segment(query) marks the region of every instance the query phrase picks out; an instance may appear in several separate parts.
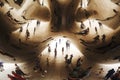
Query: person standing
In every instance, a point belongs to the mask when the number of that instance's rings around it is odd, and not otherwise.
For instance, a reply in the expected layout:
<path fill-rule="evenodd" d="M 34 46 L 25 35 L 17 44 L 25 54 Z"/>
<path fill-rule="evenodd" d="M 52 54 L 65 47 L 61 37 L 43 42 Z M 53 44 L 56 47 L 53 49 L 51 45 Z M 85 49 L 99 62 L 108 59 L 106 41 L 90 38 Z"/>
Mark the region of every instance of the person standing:
<path fill-rule="evenodd" d="M 59 39 L 59 45 L 61 43 L 61 39 Z"/>
<path fill-rule="evenodd" d="M 55 45 L 56 45 L 56 49 L 57 47 L 57 41 Z"/>
<path fill-rule="evenodd" d="M 80 67 L 82 64 L 83 60 L 80 58 L 82 57 L 78 58 L 76 65 L 78 67 Z"/>
<path fill-rule="evenodd" d="M 64 55 L 64 47 L 62 47 L 62 55 Z"/>
<path fill-rule="evenodd" d="M 20 27 L 19 32 L 20 34 L 23 30 L 23 27 Z"/>
<path fill-rule="evenodd" d="M 37 27 L 34 27 L 34 31 L 33 33 L 35 36 L 36 28 Z"/>
<path fill-rule="evenodd" d="M 49 58 L 47 58 L 47 66 L 49 66 Z"/>
<path fill-rule="evenodd" d="M 96 34 L 98 34 L 98 31 L 96 26 L 95 29 Z"/>
<path fill-rule="evenodd" d="M 106 35 L 104 33 L 102 36 L 102 42 L 104 43 L 106 39 Z"/>
<path fill-rule="evenodd" d="M 67 62 L 68 56 L 68 54 L 66 54 L 65 58 L 65 62 Z"/>
<path fill-rule="evenodd" d="M 51 48 L 49 44 L 48 45 L 48 53 L 52 52 L 51 51 Z"/>
<path fill-rule="evenodd" d="M 40 21 L 37 20 L 37 21 L 36 25 L 39 26 L 40 25 Z"/>
<path fill-rule="evenodd" d="M 16 63 L 15 65 L 16 69 L 15 67 L 15 73 L 19 75 L 24 77 L 26 75 L 20 68 Z"/>
<path fill-rule="evenodd" d="M 71 54 L 70 57 L 71 62 L 72 62 L 73 56 L 73 54 Z"/>
<path fill-rule="evenodd" d="M 29 39 L 30 35 L 30 33 L 27 28 L 26 33 L 26 40 Z"/>
<path fill-rule="evenodd" d="M 93 38 L 93 40 L 94 38 L 93 43 L 96 43 L 101 40 L 99 39 L 100 37 L 101 36 L 97 35 Z"/>
<path fill-rule="evenodd" d="M 55 59 L 57 55 L 57 49 L 56 47 L 54 51 L 55 55 Z"/>

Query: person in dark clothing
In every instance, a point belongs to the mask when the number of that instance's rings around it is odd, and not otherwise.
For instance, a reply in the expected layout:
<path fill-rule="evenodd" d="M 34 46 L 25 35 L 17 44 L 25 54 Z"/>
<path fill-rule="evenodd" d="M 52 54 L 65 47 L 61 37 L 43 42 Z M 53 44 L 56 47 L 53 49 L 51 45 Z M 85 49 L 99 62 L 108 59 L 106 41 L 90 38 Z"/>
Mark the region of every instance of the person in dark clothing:
<path fill-rule="evenodd" d="M 79 32 L 75 33 L 76 34 L 80 35 L 85 36 L 89 33 L 89 26 L 88 28 Z"/>
<path fill-rule="evenodd" d="M 29 39 L 30 33 L 27 28 L 26 33 L 26 40 Z"/>
<path fill-rule="evenodd" d="M 42 0 L 42 2 L 41 6 L 45 5 L 44 4 L 44 0 Z"/>
<path fill-rule="evenodd" d="M 67 62 L 66 60 L 67 65 L 70 65 L 72 61 L 70 60 L 72 59 L 67 59 Z"/>
<path fill-rule="evenodd" d="M 1 72 L 5 70 L 4 69 L 3 62 L 0 62 L 0 70 Z"/>
<path fill-rule="evenodd" d="M 4 3 L 0 1 L 0 7 L 3 7 L 4 5 Z"/>
<path fill-rule="evenodd" d="M 120 72 L 116 72 L 111 78 L 111 80 L 120 80 Z"/>
<path fill-rule="evenodd" d="M 83 22 L 81 20 L 81 23 L 80 28 L 83 29 L 85 28 L 85 26 Z"/>
<path fill-rule="evenodd" d="M 28 19 L 24 16 L 22 15 L 21 17 L 25 20 L 31 20 L 29 19 Z"/>
<path fill-rule="evenodd" d="M 37 20 L 37 21 L 36 25 L 39 26 L 40 25 L 40 21 Z"/>
<path fill-rule="evenodd" d="M 68 54 L 66 54 L 65 59 L 66 62 L 68 58 Z"/>
<path fill-rule="evenodd" d="M 114 68 L 113 70 L 112 68 L 111 71 L 110 69 L 104 78 L 104 80 L 108 80 L 111 76 L 112 77 L 115 72 Z"/>
<path fill-rule="evenodd" d="M 114 9 L 113 8 L 113 12 L 117 14 L 119 12 L 117 11 Z"/>
<path fill-rule="evenodd" d="M 12 70 L 12 74 L 13 74 L 16 79 L 17 77 L 17 80 L 26 80 L 26 79 L 22 77 L 18 74 L 13 71 Z"/>
<path fill-rule="evenodd" d="M 119 2 L 114 4 L 116 4 L 116 5 L 120 6 L 120 3 Z"/>
<path fill-rule="evenodd" d="M 104 33 L 102 36 L 102 42 L 104 43 L 106 39 L 106 35 Z"/>
<path fill-rule="evenodd" d="M 21 33 L 23 31 L 23 27 L 20 27 L 19 33 Z"/>
<path fill-rule="evenodd" d="M 57 47 L 57 41 L 56 43 L 56 49 Z"/>
<path fill-rule="evenodd" d="M 100 22 L 98 22 L 99 26 L 102 26 L 102 23 Z"/>
<path fill-rule="evenodd" d="M 55 55 L 54 55 L 56 59 L 57 53 L 57 49 L 56 47 L 54 51 Z"/>
<path fill-rule="evenodd" d="M 70 41 L 68 39 L 66 42 L 66 48 L 67 50 L 70 49 Z"/>
<path fill-rule="evenodd" d="M 14 9 L 12 8 L 10 8 L 8 12 L 6 14 L 12 21 L 13 19 L 13 18 L 10 12 L 12 12 L 10 11 Z"/>
<path fill-rule="evenodd" d="M 8 78 L 11 80 L 19 80 L 17 78 L 9 74 L 8 73 Z"/>
<path fill-rule="evenodd" d="M 61 43 L 61 39 L 59 39 L 59 43 Z"/>
<path fill-rule="evenodd" d="M 97 43 L 100 39 L 99 40 L 100 36 L 98 35 L 93 38 L 93 40 L 94 38 L 93 43 Z"/>
<path fill-rule="evenodd" d="M 49 66 L 49 58 L 47 58 L 47 66 Z"/>
<path fill-rule="evenodd" d="M 85 8 L 84 11 L 86 19 L 88 19 L 90 16 L 90 14 Z M 96 13 L 96 11 L 93 12 Z"/>
<path fill-rule="evenodd" d="M 82 60 L 83 61 L 81 58 L 82 57 L 78 58 L 76 65 L 78 67 L 79 65 L 79 68 L 82 64 Z"/>
<path fill-rule="evenodd" d="M 36 0 L 33 0 L 34 3 Z"/>
<path fill-rule="evenodd" d="M 96 26 L 95 29 L 96 34 L 98 34 L 98 31 Z"/>
<path fill-rule="evenodd" d="M 70 60 L 72 61 L 73 55 L 72 53 L 70 56 Z"/>
<path fill-rule="evenodd" d="M 51 51 L 51 48 L 49 44 L 48 45 L 48 53 L 52 52 Z"/>
<path fill-rule="evenodd" d="M 14 2 L 15 3 L 20 6 L 21 6 L 21 5 L 23 2 L 23 0 L 13 0 Z"/>
<path fill-rule="evenodd" d="M 101 30 L 103 26 L 101 22 L 98 22 L 100 28 Z"/>
<path fill-rule="evenodd" d="M 33 69 L 35 72 L 39 71 L 43 72 L 43 70 L 40 64 L 40 59 L 37 57 L 35 60 L 35 65 Z"/>
<path fill-rule="evenodd" d="M 9 4 L 8 0 L 5 0 L 5 2 Z"/>
<path fill-rule="evenodd" d="M 64 47 L 62 47 L 62 53 L 64 56 Z"/>
<path fill-rule="evenodd" d="M 34 31 L 33 33 L 35 36 L 36 28 L 37 27 L 34 27 Z"/>
<path fill-rule="evenodd" d="M 69 59 L 66 58 L 66 60 L 67 66 L 71 64 L 72 62 L 73 54 L 71 54 Z"/>
<path fill-rule="evenodd" d="M 23 76 L 27 75 L 21 70 L 17 64 L 15 64 L 16 68 L 15 71 L 18 75 Z"/>

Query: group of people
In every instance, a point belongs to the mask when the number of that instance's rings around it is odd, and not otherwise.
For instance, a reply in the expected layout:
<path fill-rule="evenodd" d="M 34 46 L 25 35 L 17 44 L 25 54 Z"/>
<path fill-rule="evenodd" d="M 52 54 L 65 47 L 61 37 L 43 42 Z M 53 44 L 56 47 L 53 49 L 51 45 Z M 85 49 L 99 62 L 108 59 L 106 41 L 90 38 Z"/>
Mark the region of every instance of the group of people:
<path fill-rule="evenodd" d="M 24 73 L 17 64 L 15 64 L 15 68 L 16 66 L 15 71 L 12 71 L 11 74 L 8 74 L 8 78 L 11 80 L 26 80 L 26 77 L 24 76 L 28 75 Z"/>
<path fill-rule="evenodd" d="M 20 24 L 25 24 L 26 22 L 18 20 L 19 19 L 14 18 L 14 17 L 11 13 L 11 12 L 14 8 L 13 7 L 9 9 L 6 13 L 6 14 L 9 19 L 10 20 L 14 21 L 13 24 L 16 23 L 22 25 Z M 22 16 L 21 15 L 21 17 L 22 17 Z"/>
<path fill-rule="evenodd" d="M 68 58 L 68 54 L 66 54 L 65 59 L 65 61 L 68 67 L 72 62 L 73 56 L 73 54 L 70 55 L 70 58 Z"/>
<path fill-rule="evenodd" d="M 58 45 L 58 42 L 55 43 L 54 53 L 55 59 L 57 57 L 57 53 L 58 53 L 57 49 Z M 70 41 L 68 39 L 66 42 L 66 48 L 67 50 L 70 49 Z M 49 43 L 48 45 L 48 53 L 52 52 L 51 51 L 51 47 Z M 64 47 L 60 48 L 62 49 L 62 54 L 64 55 L 65 48 Z M 61 43 L 61 39 L 59 39 L 59 45 Z"/>
<path fill-rule="evenodd" d="M 93 39 L 93 43 L 97 43 L 99 40 L 100 42 L 100 35 L 96 35 Z M 102 37 L 101 41 L 102 39 L 102 43 L 104 43 L 106 39 L 106 35 L 104 33 L 101 37 Z"/>
<path fill-rule="evenodd" d="M 27 41 L 30 37 L 30 31 L 28 30 L 29 22 L 27 25 L 26 33 L 25 37 Z M 35 36 L 36 28 L 40 25 L 40 21 L 37 20 L 36 25 L 36 27 L 34 27 L 33 33 Z M 23 27 L 20 27 L 19 30 L 20 35 L 23 31 Z M 18 41 L 21 42 L 21 40 Z"/>
<path fill-rule="evenodd" d="M 35 67 L 34 65 L 33 70 L 36 72 L 40 72 L 41 73 L 41 77 L 45 77 L 45 73 L 47 73 L 47 70 L 44 70 L 42 66 L 41 65 L 41 60 L 38 56 L 35 60 Z M 49 66 L 49 59 L 47 57 L 47 66 Z"/>
<path fill-rule="evenodd" d="M 35 72 L 43 70 L 42 69 L 40 65 L 40 60 L 41 59 L 37 58 L 35 60 L 35 67 L 34 65 L 33 69 Z"/>
<path fill-rule="evenodd" d="M 120 80 L 120 68 L 119 66 L 116 72 L 114 69 L 115 68 L 110 69 L 107 73 L 104 78 L 104 80 L 108 80 L 110 78 L 112 80 Z"/>
<path fill-rule="evenodd" d="M 83 59 L 81 57 L 77 59 L 75 67 L 73 69 L 69 74 L 69 76 L 68 80 L 73 80 L 73 79 L 77 80 L 82 79 L 86 77 L 89 77 L 91 72 L 92 67 L 91 66 L 86 68 L 87 69 L 82 69 L 82 67 L 81 67 L 83 63 Z"/>
<path fill-rule="evenodd" d="M 99 42 L 105 43 L 106 39 L 106 35 L 104 34 L 102 35 L 101 36 L 102 38 L 100 40 L 100 36 L 101 35 L 95 35 L 97 36 L 93 37 L 93 41 L 89 42 L 85 41 L 84 39 L 80 39 L 80 43 L 86 46 L 92 45 L 93 44 L 97 44 Z"/>

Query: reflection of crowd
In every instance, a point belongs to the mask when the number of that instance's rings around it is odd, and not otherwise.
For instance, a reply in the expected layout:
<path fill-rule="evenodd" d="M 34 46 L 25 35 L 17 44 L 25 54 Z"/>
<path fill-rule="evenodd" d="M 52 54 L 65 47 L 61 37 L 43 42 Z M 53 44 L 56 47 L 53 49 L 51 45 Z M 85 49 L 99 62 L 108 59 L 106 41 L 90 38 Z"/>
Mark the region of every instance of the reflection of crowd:
<path fill-rule="evenodd" d="M 94 26 L 93 25 L 94 28 L 95 34 L 96 32 L 95 36 L 94 36 L 92 41 L 91 42 L 85 41 L 85 40 L 81 38 L 80 40 L 82 44 L 86 46 L 90 44 L 95 44 L 99 42 L 105 43 L 106 39 L 106 34 L 103 32 L 102 34 L 98 34 L 99 30 L 98 32 L 98 27 Z M 80 32 L 77 32 L 73 34 L 84 36 L 87 36 L 90 32 L 90 28 L 92 28 L 91 22 L 89 19 L 89 27 L 86 26 L 85 23 L 84 24 L 81 20 L 80 28 Z M 103 24 L 101 22 L 97 22 L 100 30 L 102 31 L 103 29 Z"/>
<path fill-rule="evenodd" d="M 77 59 L 76 64 L 76 65 L 69 74 L 68 80 L 76 80 L 83 79 L 90 76 L 92 67 L 91 66 L 86 68 L 87 69 L 82 69 L 82 67 L 81 67 L 83 63 L 83 59 L 81 57 Z"/>
<path fill-rule="evenodd" d="M 109 70 L 106 75 L 105 74 L 104 80 L 108 80 L 110 78 L 112 80 L 120 80 L 120 68 L 119 66 L 116 72 L 114 69 L 114 68 Z"/>
<path fill-rule="evenodd" d="M 30 36 L 31 34 L 28 28 L 29 27 L 29 23 L 28 22 L 26 30 L 25 35 L 26 40 L 30 39 Z M 35 35 L 37 28 L 40 24 L 40 21 L 37 20 L 36 25 L 33 30 L 33 35 Z M 19 29 L 19 33 L 20 35 L 23 31 L 23 27 L 20 27 Z M 21 43 L 21 39 L 19 37 L 19 43 Z"/>
<path fill-rule="evenodd" d="M 89 76 L 90 78 L 91 73 L 93 77 L 92 71 L 92 67 L 89 67 L 84 70 L 80 67 L 82 66 L 75 66 L 77 67 L 73 68 L 72 72 L 69 73 L 69 77 L 68 80 L 78 80 L 85 79 L 86 80 Z M 96 69 L 96 74 L 94 78 L 100 80 L 98 79 L 103 80 L 120 80 L 120 67 L 118 67 L 118 68 L 115 72 L 114 68 L 113 68 L 109 70 L 108 71 L 104 77 L 103 76 L 104 71 L 105 72 L 103 68 L 101 68 L 97 70 Z M 79 59 L 78 60 L 79 62 Z"/>
<path fill-rule="evenodd" d="M 61 45 L 61 39 L 59 39 L 59 45 L 57 41 L 55 44 L 54 53 L 56 55 L 54 55 L 56 58 L 58 51 L 57 50 L 57 46 L 58 48 L 60 43 Z M 70 41 L 68 39 L 65 44 L 66 44 L 66 49 L 69 50 L 70 48 Z M 52 51 L 51 48 L 50 44 L 48 44 L 48 53 L 50 53 Z M 64 47 L 61 47 L 62 53 L 64 56 L 65 48 Z"/>
<path fill-rule="evenodd" d="M 69 58 L 68 54 L 66 54 L 64 58 L 64 56 L 65 50 L 65 46 L 66 48 L 67 53 L 68 52 L 70 49 L 70 41 L 68 40 L 66 40 L 64 44 L 66 45 L 64 46 L 62 45 L 61 47 L 62 39 L 59 39 L 57 42 L 55 39 L 54 48 L 52 44 L 48 44 L 47 47 L 47 51 L 48 55 L 45 59 L 44 57 L 45 61 L 46 62 L 41 61 L 41 59 L 43 55 L 41 53 L 38 58 L 35 59 L 35 64 L 33 68 L 34 71 L 36 72 L 40 72 L 41 73 L 41 77 L 45 77 L 47 72 L 48 72 L 49 66 L 51 65 L 50 62 L 49 56 L 51 53 L 52 52 L 53 52 L 54 58 L 54 60 L 57 60 L 59 51 L 58 52 L 58 48 L 61 48 L 61 53 L 63 56 L 64 59 L 65 57 L 65 62 L 67 67 L 68 66 L 72 63 L 73 55 L 71 54 Z M 46 65 L 43 65 L 44 64 Z"/>
<path fill-rule="evenodd" d="M 94 29 L 96 34 L 95 38 L 94 36 L 92 43 L 91 41 L 92 45 L 94 43 L 96 43 L 100 41 L 100 37 L 102 37 L 102 39 L 101 39 L 103 43 L 104 43 L 106 39 L 106 35 L 104 33 L 101 35 L 98 34 L 98 29 L 95 25 L 95 29 Z M 87 29 L 85 25 L 82 21 L 80 26 L 81 30 L 81 31 L 74 34 L 85 36 L 88 35 L 90 31 L 88 26 Z M 101 22 L 98 22 L 99 27 L 101 30 L 103 26 Z M 87 42 L 82 39 L 79 40 L 83 40 L 80 42 L 83 44 L 87 44 Z M 89 20 L 89 24 L 91 28 L 91 22 Z"/>
<path fill-rule="evenodd" d="M 16 66 L 15 71 L 10 72 L 13 74 L 8 74 L 8 78 L 11 80 L 26 80 L 26 78 L 27 74 L 24 73 L 17 64 L 15 64 L 15 68 Z"/>

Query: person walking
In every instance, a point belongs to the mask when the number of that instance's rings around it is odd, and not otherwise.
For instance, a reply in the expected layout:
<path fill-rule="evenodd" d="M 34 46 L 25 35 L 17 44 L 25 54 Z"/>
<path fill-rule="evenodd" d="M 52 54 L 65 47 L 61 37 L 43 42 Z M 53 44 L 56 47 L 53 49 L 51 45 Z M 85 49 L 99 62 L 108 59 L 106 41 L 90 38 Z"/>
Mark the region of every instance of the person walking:
<path fill-rule="evenodd" d="M 57 56 L 57 49 L 56 47 L 54 51 L 55 55 L 55 59 Z"/>
<path fill-rule="evenodd" d="M 111 76 L 112 78 L 112 76 L 115 72 L 115 70 L 114 69 L 110 69 L 104 78 L 104 80 L 108 80 Z"/>

